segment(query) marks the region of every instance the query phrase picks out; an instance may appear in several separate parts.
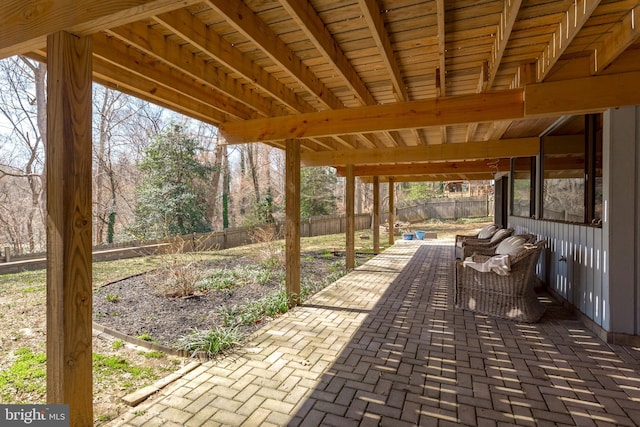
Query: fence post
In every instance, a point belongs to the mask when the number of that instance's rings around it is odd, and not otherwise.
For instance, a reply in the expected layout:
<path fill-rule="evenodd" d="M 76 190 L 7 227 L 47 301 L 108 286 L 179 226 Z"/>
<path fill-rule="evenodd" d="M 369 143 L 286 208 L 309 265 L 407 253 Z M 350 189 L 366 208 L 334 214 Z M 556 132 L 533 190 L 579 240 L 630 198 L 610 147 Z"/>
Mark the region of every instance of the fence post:
<path fill-rule="evenodd" d="M 5 246 L 4 249 L 4 258 L 7 263 L 11 261 L 10 248 L 10 246 Z"/>
<path fill-rule="evenodd" d="M 484 216 L 489 217 L 490 215 L 489 202 L 489 198 L 488 194 L 485 194 L 486 206 L 486 215 Z"/>

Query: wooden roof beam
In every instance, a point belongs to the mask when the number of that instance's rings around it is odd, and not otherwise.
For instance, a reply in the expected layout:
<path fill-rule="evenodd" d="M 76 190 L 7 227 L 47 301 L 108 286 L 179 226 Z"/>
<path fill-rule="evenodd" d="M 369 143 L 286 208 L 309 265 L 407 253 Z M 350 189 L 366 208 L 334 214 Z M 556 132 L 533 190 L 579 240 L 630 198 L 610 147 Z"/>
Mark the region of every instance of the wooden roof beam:
<path fill-rule="evenodd" d="M 436 0 L 436 13 L 437 29 L 438 51 L 438 66 L 436 70 L 436 89 L 438 98 L 446 96 L 446 48 L 445 17 L 445 9 L 444 0 Z M 447 126 L 441 126 L 440 129 L 441 139 L 441 143 L 447 143 Z"/>
<path fill-rule="evenodd" d="M 191 77 L 219 91 L 228 97 L 228 108 L 237 110 L 235 115 L 242 114 L 256 117 L 261 116 L 278 115 L 281 109 L 274 108 L 273 102 L 251 90 L 247 86 L 225 74 L 212 64 L 206 62 L 199 56 L 192 53 L 188 48 L 170 40 L 144 23 L 137 22 L 123 27 L 119 27 L 109 30 L 108 33 L 133 46 L 146 54 L 163 62 L 171 67 L 179 70 Z M 261 114 L 257 114 L 253 109 L 257 110 Z"/>
<path fill-rule="evenodd" d="M 601 73 L 612 63 L 630 46 L 640 38 L 640 4 L 627 13 L 622 20 L 615 25 L 613 29 L 604 36 L 601 42 L 601 47 L 594 50 L 591 60 L 591 73 L 595 75 Z"/>
<path fill-rule="evenodd" d="M 197 48 L 259 87 L 295 112 L 301 113 L 316 111 L 311 105 L 296 95 L 293 91 L 277 80 L 231 44 L 214 31 L 209 28 L 199 19 L 186 10 L 179 10 L 171 13 L 155 16 L 154 19 Z"/>
<path fill-rule="evenodd" d="M 170 99 L 174 101 L 183 101 L 194 100 L 216 109 L 220 112 L 212 115 L 207 122 L 219 123 L 229 117 L 244 118 L 249 118 L 253 116 L 253 111 L 245 107 L 241 109 L 228 108 L 231 100 L 225 95 L 209 86 L 204 85 L 191 79 L 184 79 L 184 75 L 149 56 L 143 54 L 131 47 L 126 46 L 123 42 L 116 38 L 107 36 L 103 33 L 93 35 L 93 47 L 94 58 L 99 58 L 117 67 L 108 67 L 113 74 L 109 77 L 113 82 L 117 81 L 120 73 L 124 72 L 138 75 L 141 80 L 150 80 L 173 91 L 176 91 L 182 95 L 177 94 Z"/>
<path fill-rule="evenodd" d="M 501 171 L 508 171 L 510 166 L 510 161 L 507 159 L 500 159 L 497 161 L 486 160 L 451 162 L 438 162 L 406 164 L 380 165 L 366 165 L 354 166 L 354 176 L 391 176 L 414 175 L 444 174 L 455 173 L 471 173 Z M 336 168 L 338 176 L 344 176 L 345 170 L 345 166 L 340 166 Z"/>
<path fill-rule="evenodd" d="M 473 173 L 459 173 L 439 174 L 417 175 L 382 176 L 379 176 L 379 182 L 384 183 L 388 182 L 390 178 L 395 182 L 430 182 L 453 181 L 484 181 L 491 180 L 495 178 L 494 174 L 489 172 L 477 172 Z M 373 177 L 360 177 L 360 182 L 369 184 L 373 182 Z"/>
<path fill-rule="evenodd" d="M 279 140 L 290 138 L 302 138 L 406 129 L 415 129 L 424 127 L 461 124 L 499 120 L 523 118 L 524 108 L 523 89 L 513 90 L 408 102 L 370 106 L 261 119 L 225 123 L 220 126 L 220 130 L 229 143 L 240 143 Z"/>
<path fill-rule="evenodd" d="M 377 46 L 380 51 L 383 60 L 389 73 L 394 92 L 400 100 L 409 101 L 409 96 L 404 83 L 396 57 L 387 32 L 385 28 L 384 20 L 381 14 L 377 0 L 359 0 L 358 2 Z"/>
<path fill-rule="evenodd" d="M 564 14 L 564 18 L 556 27 L 548 44 L 538 57 L 537 64 L 537 82 L 542 82 L 570 44 L 599 4 L 601 0 L 574 0 Z"/>
<path fill-rule="evenodd" d="M 539 138 L 523 138 L 463 143 L 437 144 L 424 146 L 402 147 L 361 150 L 350 150 L 327 152 L 306 153 L 303 157 L 304 166 L 338 166 L 350 164 L 356 165 L 402 163 L 411 163 L 441 161 L 453 161 L 495 159 L 538 155 L 539 151 Z"/>
<path fill-rule="evenodd" d="M 342 50 L 309 2 L 305 0 L 281 0 L 281 4 L 329 64 L 333 64 L 333 66 L 363 105 L 376 105 L 377 102 L 347 58 Z M 371 148 L 377 146 L 376 141 L 368 136 L 364 136 L 364 139 Z M 399 137 L 396 135 L 389 135 L 390 138 L 395 141 L 397 146 Z"/>
<path fill-rule="evenodd" d="M 398 176 L 415 175 L 456 174 L 509 172 L 510 168 L 510 161 L 507 157 L 506 158 L 492 159 L 461 161 L 427 162 L 423 163 L 399 164 L 369 165 L 354 165 L 354 174 L 359 177 L 372 176 Z M 558 157 L 550 157 L 545 159 L 545 171 L 564 171 L 584 169 L 584 153 L 581 158 L 578 151 L 577 156 L 562 155 Z M 569 137 L 569 145 L 579 140 L 582 142 L 582 150 L 584 150 L 584 137 L 580 135 Z M 344 176 L 345 166 L 336 166 L 337 176 Z M 554 137 L 563 146 L 562 137 Z"/>
<path fill-rule="evenodd" d="M 227 0 L 207 0 L 205 3 L 226 19 L 229 24 L 263 50 L 269 57 L 302 85 L 308 92 L 314 96 L 328 108 L 333 109 L 345 108 L 343 104 L 310 70 L 302 61 L 278 36 L 267 24 L 263 21 L 243 2 L 231 2 Z"/>
<path fill-rule="evenodd" d="M 527 63 L 519 66 L 510 86 L 511 89 L 522 87 L 528 84 L 535 83 L 535 63 Z M 513 122 L 513 120 L 503 120 L 501 121 L 496 121 L 492 123 L 487 132 L 486 139 L 497 139 L 502 138 Z"/>
<path fill-rule="evenodd" d="M 487 91 L 491 90 L 494 81 L 511 34 L 522 0 L 503 0 L 503 10 L 500 16 L 500 21 L 497 26 L 494 44 L 492 48 L 491 57 L 488 66 L 488 74 L 486 79 L 483 83 L 482 91 Z"/>
<path fill-rule="evenodd" d="M 21 54 L 44 48 L 47 35 L 63 30 L 79 35 L 88 35 L 109 28 L 141 20 L 156 14 L 164 13 L 198 3 L 198 0 L 125 0 L 115 1 L 93 0 L 83 0 L 80 8 L 77 0 L 60 0 L 45 2 L 38 0 L 3 0 L 0 5 L 0 58 L 4 58 L 12 55 Z"/>
<path fill-rule="evenodd" d="M 410 98 L 405 85 L 388 33 L 385 27 L 384 19 L 381 13 L 377 0 L 359 0 L 359 4 L 369 28 L 387 69 L 394 93 L 399 101 L 409 101 Z M 389 137 L 398 145 L 405 145 L 401 136 L 391 131 Z M 413 135 L 419 143 L 424 145 L 427 143 L 419 132 L 413 130 Z"/>
<path fill-rule="evenodd" d="M 326 27 L 308 0 L 281 0 L 280 3 L 298 25 L 308 38 L 329 64 L 333 64 L 334 68 L 341 76 L 343 80 L 350 88 L 363 105 L 375 105 L 377 103 L 373 96 L 351 64 L 340 47 Z"/>
<path fill-rule="evenodd" d="M 484 62 L 480 67 L 479 77 L 476 89 L 476 93 L 481 93 L 483 90 L 484 84 L 487 79 L 488 69 L 488 62 Z M 477 130 L 479 123 L 474 122 L 467 125 L 466 142 L 472 141 L 474 140 L 474 136 Z"/>
<path fill-rule="evenodd" d="M 533 117 L 551 117 L 564 115 L 602 112 L 606 109 L 640 104 L 640 71 L 602 75 L 584 78 L 526 85 L 524 89 L 518 89 L 400 103 L 379 105 L 303 114 L 223 123 L 219 129 L 229 143 L 240 143 L 282 140 L 289 138 L 308 138 L 389 130 L 412 129 L 435 126 L 463 124 L 501 120 L 511 120 Z"/>
<path fill-rule="evenodd" d="M 578 79 L 540 83 L 525 86 L 525 117 L 545 116 L 550 117 L 560 115 L 571 115 L 602 112 L 606 109 L 640 104 L 640 71 L 615 74 L 606 74 Z"/>
<path fill-rule="evenodd" d="M 98 82 L 109 86 L 117 90 L 189 116 L 210 124 L 217 125 L 229 116 L 212 107 L 212 106 L 182 95 L 179 91 L 157 83 L 98 57 L 94 57 L 94 79 Z"/>

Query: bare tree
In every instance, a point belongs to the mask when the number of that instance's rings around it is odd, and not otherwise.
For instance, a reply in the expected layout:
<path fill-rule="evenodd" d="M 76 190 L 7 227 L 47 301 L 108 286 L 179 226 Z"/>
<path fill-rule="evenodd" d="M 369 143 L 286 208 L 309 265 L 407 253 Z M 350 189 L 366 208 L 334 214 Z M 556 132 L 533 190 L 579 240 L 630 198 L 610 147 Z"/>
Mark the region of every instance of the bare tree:
<path fill-rule="evenodd" d="M 115 236 L 132 223 L 135 200 L 135 186 L 141 180 L 137 164 L 149 142 L 173 117 L 160 108 L 117 91 L 96 84 L 93 91 L 94 109 L 94 212 L 95 220 L 94 239 L 97 244 L 108 243 L 113 243 Z"/>
<path fill-rule="evenodd" d="M 20 210 L 20 215 L 11 215 L 5 212 L 4 220 L 8 222 L 10 217 L 15 221 L 19 219 L 25 229 L 29 252 L 44 248 L 44 235 L 41 231 L 45 228 L 44 202 L 43 198 L 45 181 L 44 157 L 46 132 L 46 66 L 21 57 L 13 57 L 0 61 L 0 113 L 7 124 L 0 149 L 3 153 L 0 171 L 0 178 L 7 176 L 24 179 L 28 185 L 30 202 L 26 210 L 24 205 L 16 207 Z M 11 224 L 13 230 L 19 229 L 18 224 Z"/>

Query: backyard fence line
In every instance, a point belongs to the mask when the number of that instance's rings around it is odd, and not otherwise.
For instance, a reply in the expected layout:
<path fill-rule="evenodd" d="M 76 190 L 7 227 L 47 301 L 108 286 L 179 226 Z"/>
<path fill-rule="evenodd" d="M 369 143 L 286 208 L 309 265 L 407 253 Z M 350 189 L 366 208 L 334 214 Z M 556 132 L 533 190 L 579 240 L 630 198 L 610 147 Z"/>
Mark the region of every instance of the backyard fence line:
<path fill-rule="evenodd" d="M 280 239 L 284 234 L 284 222 L 278 222 L 274 224 L 267 224 L 256 226 L 231 228 L 218 232 L 201 233 L 169 238 L 141 240 L 94 246 L 93 251 L 93 261 L 95 262 L 182 251 L 186 252 L 212 250 L 221 250 L 246 245 L 254 242 L 254 234 L 258 229 L 273 226 Z M 324 235 L 345 233 L 346 227 L 346 215 L 329 215 L 313 217 L 300 223 L 300 237 L 310 237 Z M 24 270 L 45 268 L 46 264 L 46 253 L 34 253 L 32 254 L 10 256 L 8 262 L 4 256 L 0 258 L 0 274 L 15 272 Z M 370 213 L 355 215 L 355 230 L 371 229 L 372 218 Z"/>
<path fill-rule="evenodd" d="M 464 198 L 449 198 L 427 199 L 396 206 L 396 220 L 404 222 L 415 222 L 430 219 L 447 219 L 454 220 L 462 218 L 479 218 L 493 216 L 494 212 L 494 200 L 488 196 L 480 196 Z M 388 211 L 380 214 L 380 221 L 384 223 L 388 221 Z"/>
<path fill-rule="evenodd" d="M 141 240 L 94 246 L 93 251 L 93 258 L 95 262 L 172 252 L 179 250 L 185 251 L 226 249 L 253 243 L 253 232 L 263 226 L 230 228 L 223 231 L 197 234 L 171 238 Z M 479 197 L 428 199 L 403 203 L 396 206 L 396 220 L 404 222 L 416 222 L 431 219 L 443 219 L 478 218 L 492 216 L 494 209 L 494 200 L 486 196 Z M 327 215 L 313 217 L 300 223 L 300 237 L 309 237 L 344 233 L 346 229 L 346 215 Z M 44 268 L 46 264 L 46 252 L 21 255 L 11 255 L 5 247 L 0 260 L 0 274 L 25 270 Z M 372 215 L 368 213 L 355 215 L 355 230 L 371 229 L 372 224 Z M 381 210 L 379 223 L 383 224 L 388 221 L 388 213 Z M 279 235 L 283 236 L 284 222 L 274 224 Z"/>

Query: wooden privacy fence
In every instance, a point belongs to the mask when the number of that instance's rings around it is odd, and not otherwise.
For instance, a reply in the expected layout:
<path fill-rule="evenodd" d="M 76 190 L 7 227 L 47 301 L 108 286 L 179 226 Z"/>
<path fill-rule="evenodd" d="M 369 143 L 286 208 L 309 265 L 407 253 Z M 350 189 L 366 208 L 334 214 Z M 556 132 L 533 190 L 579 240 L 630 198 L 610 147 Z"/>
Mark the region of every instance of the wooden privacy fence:
<path fill-rule="evenodd" d="M 458 198 L 443 198 L 412 201 L 408 204 L 396 206 L 396 220 L 404 222 L 416 222 L 431 219 L 443 219 L 478 218 L 492 216 L 494 213 L 494 201 L 487 196 L 480 197 Z M 388 211 L 380 214 L 380 222 L 386 222 L 388 218 Z"/>
<path fill-rule="evenodd" d="M 265 226 L 231 228 L 220 232 L 204 233 L 171 238 L 146 240 L 95 246 L 93 250 L 93 258 L 94 262 L 173 252 L 180 250 L 186 252 L 198 250 L 216 250 L 232 248 L 248 244 L 254 241 L 254 232 L 259 228 L 264 228 L 269 226 Z M 346 228 L 346 217 L 343 215 L 316 216 L 307 221 L 301 221 L 301 237 L 308 237 L 344 233 Z M 46 252 L 24 255 L 15 255 L 6 260 L 5 256 L 0 257 L 0 274 L 16 272 L 25 270 L 45 268 L 46 264 Z M 357 214 L 355 218 L 355 230 L 367 229 L 371 228 L 371 214 Z M 279 239 L 283 237 L 284 223 L 280 222 L 272 225 Z"/>

